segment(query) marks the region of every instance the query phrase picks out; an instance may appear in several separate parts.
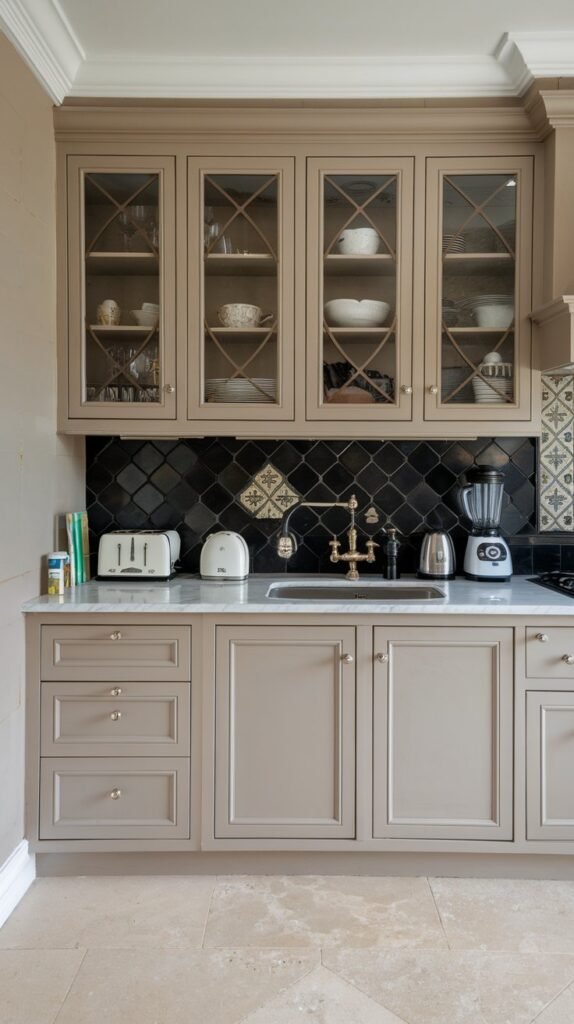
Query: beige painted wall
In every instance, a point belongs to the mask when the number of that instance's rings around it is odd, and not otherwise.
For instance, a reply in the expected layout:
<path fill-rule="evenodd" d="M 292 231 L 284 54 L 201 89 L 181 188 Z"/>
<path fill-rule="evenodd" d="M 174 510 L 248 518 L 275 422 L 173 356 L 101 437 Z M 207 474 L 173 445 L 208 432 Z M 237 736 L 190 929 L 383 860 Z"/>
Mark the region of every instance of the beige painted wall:
<path fill-rule="evenodd" d="M 56 378 L 55 161 L 51 102 L 4 35 L 0 32 L 0 545 L 0 795 L 0 866 L 23 838 L 23 704 L 24 686 L 23 619 L 19 610 L 21 601 L 39 592 L 42 557 L 53 548 L 55 513 L 71 508 L 81 508 L 84 502 L 84 440 L 56 436 Z"/>

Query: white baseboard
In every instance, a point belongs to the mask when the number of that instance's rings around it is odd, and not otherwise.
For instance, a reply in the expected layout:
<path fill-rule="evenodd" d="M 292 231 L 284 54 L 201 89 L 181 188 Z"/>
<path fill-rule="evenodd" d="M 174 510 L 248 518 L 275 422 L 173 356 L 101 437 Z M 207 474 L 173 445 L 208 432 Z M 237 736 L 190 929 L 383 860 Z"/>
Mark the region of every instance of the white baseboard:
<path fill-rule="evenodd" d="M 0 928 L 5 923 L 24 895 L 36 876 L 35 857 L 29 853 L 27 840 L 23 840 L 16 848 L 7 860 L 0 867 Z"/>

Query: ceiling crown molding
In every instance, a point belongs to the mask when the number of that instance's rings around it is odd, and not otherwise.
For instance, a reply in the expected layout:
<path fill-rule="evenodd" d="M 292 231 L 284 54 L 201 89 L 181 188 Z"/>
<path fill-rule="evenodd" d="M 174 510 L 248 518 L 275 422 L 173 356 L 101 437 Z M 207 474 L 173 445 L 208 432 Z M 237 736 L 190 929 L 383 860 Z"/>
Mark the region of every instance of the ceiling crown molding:
<path fill-rule="evenodd" d="M 0 27 L 26 61 L 42 85 L 56 104 L 62 103 L 66 96 L 71 94 L 73 83 L 79 68 L 86 60 L 85 53 L 57 0 L 0 0 Z"/>
<path fill-rule="evenodd" d="M 565 30 L 563 31 L 528 32 L 509 32 L 504 38 L 516 47 L 526 67 L 533 78 L 574 77 L 574 31 Z"/>

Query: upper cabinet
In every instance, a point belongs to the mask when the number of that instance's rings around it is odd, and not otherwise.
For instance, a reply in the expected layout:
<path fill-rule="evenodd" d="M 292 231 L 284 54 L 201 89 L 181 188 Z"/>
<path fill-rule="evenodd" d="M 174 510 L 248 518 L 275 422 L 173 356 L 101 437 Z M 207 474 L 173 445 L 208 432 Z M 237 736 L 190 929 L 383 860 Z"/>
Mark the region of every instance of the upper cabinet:
<path fill-rule="evenodd" d="M 69 285 L 67 294 L 69 354 L 69 419 L 122 420 L 175 419 L 176 409 L 175 323 L 175 216 L 174 159 L 167 158 L 151 161 L 140 158 L 68 158 L 68 227 Z"/>
<path fill-rule="evenodd" d="M 443 421 L 472 421 L 477 424 L 500 419 L 529 420 L 531 415 L 530 313 L 531 305 L 533 171 L 531 158 L 491 159 L 428 160 L 427 168 L 427 233 L 426 372 L 425 419 Z"/>
<path fill-rule="evenodd" d="M 521 127 L 523 141 L 501 142 L 494 114 L 492 140 L 482 124 L 476 143 L 455 109 L 460 137 L 439 129 L 446 115 L 438 110 L 385 114 L 395 133 L 385 133 L 383 112 L 363 110 L 356 128 L 350 111 L 340 111 L 341 126 L 323 134 L 319 110 L 307 122 L 303 111 L 276 109 L 213 113 L 174 111 L 148 113 L 154 131 L 119 144 L 119 124 L 129 125 L 122 111 L 107 143 L 101 120 L 92 145 L 80 131 L 60 140 L 60 429 L 71 432 L 169 436 L 237 435 L 251 437 L 455 437 L 538 432 L 537 376 L 533 370 L 531 308 L 542 292 L 543 148 Z M 81 114 L 61 111 L 56 119 L 77 124 Z M 403 129 L 410 116 L 420 133 Z"/>
<path fill-rule="evenodd" d="M 290 159 L 188 160 L 189 200 L 189 338 L 188 409 L 189 419 L 236 421 L 293 419 L 294 214 L 294 161 Z"/>
<path fill-rule="evenodd" d="M 356 421 L 372 423 L 412 419 L 412 272 L 413 160 L 308 160 L 307 359 L 308 418 L 312 421 L 339 422 Z"/>

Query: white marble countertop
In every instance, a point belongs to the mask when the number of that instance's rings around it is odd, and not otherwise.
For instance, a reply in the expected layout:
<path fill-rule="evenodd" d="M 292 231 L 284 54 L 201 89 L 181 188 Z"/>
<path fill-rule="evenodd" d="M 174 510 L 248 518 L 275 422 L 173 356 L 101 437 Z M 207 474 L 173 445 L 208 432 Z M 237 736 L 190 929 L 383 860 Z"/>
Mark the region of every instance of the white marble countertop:
<path fill-rule="evenodd" d="M 189 613 L 227 614 L 248 613 L 369 614 L 433 615 L 438 614 L 574 615 L 574 598 L 558 594 L 529 582 L 529 576 L 516 576 L 508 583 L 477 583 L 460 579 L 450 582 L 428 581 L 445 593 L 443 598 L 423 601 L 401 600 L 398 592 L 396 601 L 270 599 L 267 595 L 272 583 L 299 585 L 304 582 L 314 585 L 348 587 L 351 593 L 358 586 L 341 576 L 305 576 L 279 575 L 252 575 L 246 583 L 206 582 L 195 576 L 182 575 L 169 582 L 91 582 L 67 591 L 64 596 L 40 596 L 23 604 L 24 613 Z M 409 577 L 390 583 L 379 577 L 361 579 L 359 586 L 366 588 L 383 584 L 399 591 L 402 583 L 425 588 L 426 582 Z"/>

